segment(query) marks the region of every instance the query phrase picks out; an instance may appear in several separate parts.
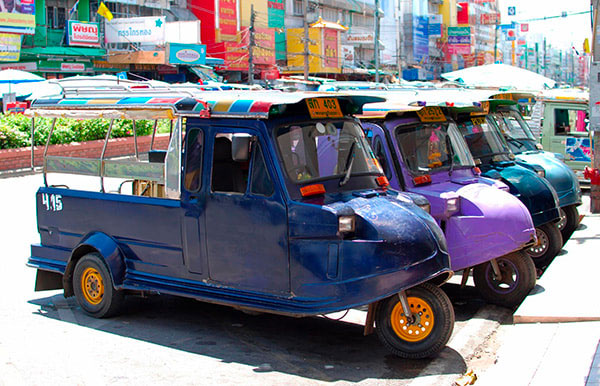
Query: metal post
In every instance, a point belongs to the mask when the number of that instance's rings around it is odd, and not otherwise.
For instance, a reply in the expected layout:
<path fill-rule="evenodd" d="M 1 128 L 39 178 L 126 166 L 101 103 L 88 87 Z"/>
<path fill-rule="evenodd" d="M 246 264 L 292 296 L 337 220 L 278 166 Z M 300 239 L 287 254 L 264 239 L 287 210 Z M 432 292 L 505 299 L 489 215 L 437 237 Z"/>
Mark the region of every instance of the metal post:
<path fill-rule="evenodd" d="M 308 0 L 303 0 L 304 22 L 304 80 L 308 82 L 309 66 L 309 33 L 307 16 L 308 12 Z"/>
<path fill-rule="evenodd" d="M 32 117 L 31 136 L 31 169 L 34 170 L 34 147 L 35 143 L 34 142 L 35 122 L 35 117 Z"/>
<path fill-rule="evenodd" d="M 154 123 L 152 135 L 151 139 L 150 150 L 153 150 L 153 148 L 155 140 L 156 132 L 157 132 L 158 120 L 155 120 Z"/>
<path fill-rule="evenodd" d="M 596 150 L 592 159 L 592 167 L 595 169 L 600 169 L 600 156 L 597 150 L 600 143 L 600 112 L 599 105 L 595 105 L 600 101 L 600 33 L 598 24 L 600 13 L 600 0 L 593 0 L 593 20 L 591 53 L 592 63 L 589 80 L 589 107 L 590 125 L 591 141 Z M 590 191 L 590 209 L 592 213 L 600 213 L 600 186 L 592 184 Z"/>
<path fill-rule="evenodd" d="M 254 4 L 251 4 L 250 18 L 249 35 L 249 55 L 248 60 L 249 64 L 248 71 L 248 84 L 252 85 L 254 82 L 254 70 L 253 53 L 253 49 L 255 42 L 255 38 L 254 34 L 255 30 L 254 27 L 255 19 Z"/>
<path fill-rule="evenodd" d="M 380 54 L 379 50 L 380 24 L 379 0 L 375 0 L 375 35 L 374 39 L 375 69 L 375 82 L 379 82 L 379 62 L 380 62 L 379 58 Z"/>
<path fill-rule="evenodd" d="M 106 135 L 105 140 L 101 154 L 100 161 L 100 172 L 101 188 L 101 192 L 104 193 L 105 192 L 104 185 L 104 158 L 108 142 L 109 141 L 112 130 L 113 125 L 115 120 L 111 118 L 108 130 Z"/>
<path fill-rule="evenodd" d="M 132 124 L 134 139 L 135 154 L 136 160 L 140 161 L 139 160 L 139 156 L 137 139 L 136 126 L 136 121 L 134 120 L 132 120 Z"/>
<path fill-rule="evenodd" d="M 401 51 L 401 47 L 402 41 L 400 31 L 401 26 L 400 13 L 401 12 L 399 0 L 395 0 L 396 24 L 395 22 L 396 32 L 396 52 L 397 58 L 398 78 L 399 82 L 402 77 L 402 70 Z"/>
<path fill-rule="evenodd" d="M 497 19 L 495 26 L 495 31 L 494 50 L 494 64 L 497 60 L 497 50 L 498 34 L 498 30 L 499 26 L 498 21 Z"/>
<path fill-rule="evenodd" d="M 46 158 L 51 137 L 53 133 L 57 119 L 58 118 L 54 118 L 51 125 L 50 131 L 48 135 L 43 155 L 43 176 L 44 184 L 47 188 L 48 186 L 47 179 L 46 162 Z"/>

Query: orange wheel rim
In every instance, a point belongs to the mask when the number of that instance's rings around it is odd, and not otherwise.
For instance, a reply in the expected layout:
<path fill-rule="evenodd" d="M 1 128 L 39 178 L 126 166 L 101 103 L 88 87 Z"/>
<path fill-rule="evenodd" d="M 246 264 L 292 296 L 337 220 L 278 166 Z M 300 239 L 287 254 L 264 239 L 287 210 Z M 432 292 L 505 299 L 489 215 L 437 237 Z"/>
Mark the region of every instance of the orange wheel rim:
<path fill-rule="evenodd" d="M 99 304 L 102 300 L 104 292 L 104 285 L 102 277 L 100 273 L 94 268 L 89 267 L 85 269 L 81 278 L 81 286 L 84 297 L 87 302 L 93 305 Z"/>
<path fill-rule="evenodd" d="M 408 301 L 414 320 L 411 324 L 408 322 L 401 304 L 398 302 L 394 307 L 391 314 L 391 326 L 398 337 L 406 341 L 413 342 L 417 342 L 423 340 L 430 334 L 433 329 L 435 321 L 433 312 L 430 305 L 423 299 L 415 297 L 408 297 Z"/>

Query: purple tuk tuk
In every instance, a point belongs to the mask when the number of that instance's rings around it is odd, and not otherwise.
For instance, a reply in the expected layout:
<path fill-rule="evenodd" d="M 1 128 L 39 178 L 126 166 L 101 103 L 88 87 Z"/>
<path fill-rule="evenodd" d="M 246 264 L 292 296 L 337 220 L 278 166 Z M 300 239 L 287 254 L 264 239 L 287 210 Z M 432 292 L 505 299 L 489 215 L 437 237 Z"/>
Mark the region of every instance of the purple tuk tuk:
<path fill-rule="evenodd" d="M 439 223 L 447 238 L 452 270 L 463 271 L 462 286 L 466 283 L 472 267 L 475 286 L 488 302 L 510 307 L 518 305 L 536 284 L 536 270 L 532 260 L 524 250 L 535 242 L 535 228 L 528 210 L 519 199 L 509 193 L 506 185 L 502 182 L 481 177 L 467 146 L 455 123 L 449 121 L 441 107 L 415 107 L 378 103 L 365 106 L 361 120 L 372 145 L 374 152 L 386 175 L 392 188 L 420 194 L 429 199 L 431 214 Z"/>

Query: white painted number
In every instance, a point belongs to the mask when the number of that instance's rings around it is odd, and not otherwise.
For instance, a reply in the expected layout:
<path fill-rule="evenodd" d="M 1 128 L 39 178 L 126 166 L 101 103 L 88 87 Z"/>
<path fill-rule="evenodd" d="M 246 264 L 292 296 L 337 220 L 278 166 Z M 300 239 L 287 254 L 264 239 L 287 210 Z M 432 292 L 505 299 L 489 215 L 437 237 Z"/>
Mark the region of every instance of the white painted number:
<path fill-rule="evenodd" d="M 47 211 L 61 211 L 63 208 L 62 201 L 62 197 L 61 195 L 51 194 L 50 195 L 46 194 L 42 194 L 42 203 L 45 207 Z"/>

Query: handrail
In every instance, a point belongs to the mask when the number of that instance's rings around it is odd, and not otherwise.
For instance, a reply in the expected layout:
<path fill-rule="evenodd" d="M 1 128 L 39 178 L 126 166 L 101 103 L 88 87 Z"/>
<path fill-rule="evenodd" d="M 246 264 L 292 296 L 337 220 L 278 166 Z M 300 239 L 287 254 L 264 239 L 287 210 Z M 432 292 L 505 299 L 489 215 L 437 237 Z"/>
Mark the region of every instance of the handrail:
<path fill-rule="evenodd" d="M 103 147 L 100 159 L 101 165 L 100 177 L 101 181 L 101 192 L 103 193 L 105 192 L 104 187 L 104 158 L 109 139 L 111 134 L 113 125 L 114 123 L 114 119 L 111 119 Z"/>
<path fill-rule="evenodd" d="M 48 135 L 44 151 L 43 158 L 43 165 L 44 163 L 43 170 L 43 175 L 44 183 L 45 187 L 48 187 L 47 179 L 46 166 L 46 162 L 48 149 L 51 137 L 56 124 L 57 118 L 54 118 L 52 122 L 50 131 Z"/>

